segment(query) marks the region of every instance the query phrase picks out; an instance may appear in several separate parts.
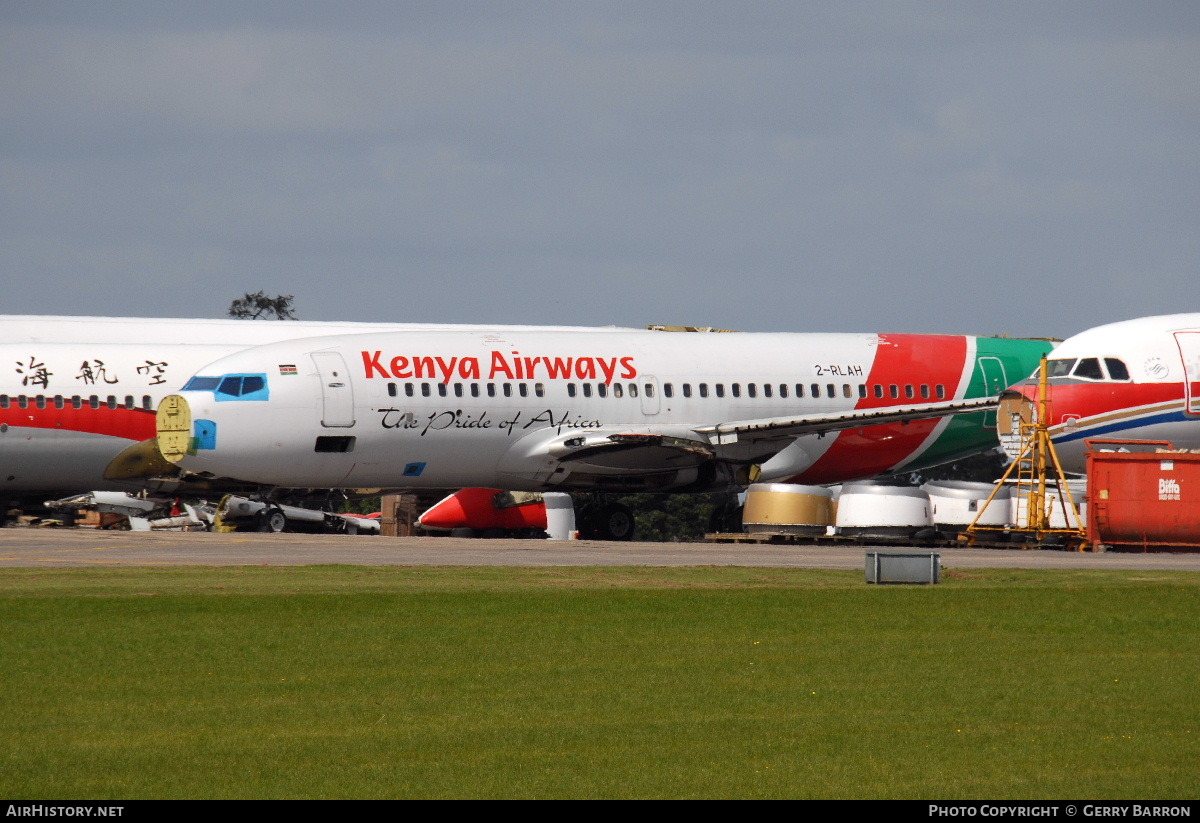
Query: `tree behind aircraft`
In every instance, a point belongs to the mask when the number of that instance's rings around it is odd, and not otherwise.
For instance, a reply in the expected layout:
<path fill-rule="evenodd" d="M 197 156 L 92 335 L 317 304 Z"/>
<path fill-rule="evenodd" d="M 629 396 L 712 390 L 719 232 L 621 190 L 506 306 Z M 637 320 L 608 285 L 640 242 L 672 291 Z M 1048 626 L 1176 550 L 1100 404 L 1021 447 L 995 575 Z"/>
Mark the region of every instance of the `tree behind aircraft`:
<path fill-rule="evenodd" d="M 255 293 L 246 293 L 243 297 L 233 300 L 228 311 L 228 316 L 239 319 L 257 319 L 261 317 L 273 317 L 279 320 L 298 320 L 292 310 L 293 295 L 278 295 L 274 297 L 269 297 L 261 290 Z"/>

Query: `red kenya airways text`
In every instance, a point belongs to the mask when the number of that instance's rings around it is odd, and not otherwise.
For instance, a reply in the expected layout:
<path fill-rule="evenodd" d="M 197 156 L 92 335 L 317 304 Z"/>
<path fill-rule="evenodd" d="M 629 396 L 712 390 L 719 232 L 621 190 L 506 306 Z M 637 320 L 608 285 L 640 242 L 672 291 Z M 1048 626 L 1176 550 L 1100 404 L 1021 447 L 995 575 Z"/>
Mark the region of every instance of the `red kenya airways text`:
<path fill-rule="evenodd" d="M 583 356 L 579 357 L 523 356 L 517 350 L 508 354 L 492 349 L 485 374 L 480 358 L 472 356 L 444 358 L 440 356 L 397 356 L 385 358 L 382 351 L 361 351 L 366 378 L 379 377 L 401 379 L 436 379 L 448 384 L 452 379 L 471 380 L 519 380 L 554 379 L 599 380 L 611 385 L 614 379 L 630 380 L 636 378 L 638 373 L 632 356 L 618 357 Z"/>

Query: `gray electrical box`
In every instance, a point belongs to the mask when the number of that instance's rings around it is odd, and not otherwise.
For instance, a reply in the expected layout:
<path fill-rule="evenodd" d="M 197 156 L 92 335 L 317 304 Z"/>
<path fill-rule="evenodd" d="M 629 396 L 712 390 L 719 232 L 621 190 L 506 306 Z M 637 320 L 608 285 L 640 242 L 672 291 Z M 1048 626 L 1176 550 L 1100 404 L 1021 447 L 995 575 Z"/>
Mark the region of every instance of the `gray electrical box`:
<path fill-rule="evenodd" d="M 940 578 L 940 552 L 928 550 L 868 550 L 866 554 L 865 571 L 867 583 L 904 583 L 937 584 Z"/>

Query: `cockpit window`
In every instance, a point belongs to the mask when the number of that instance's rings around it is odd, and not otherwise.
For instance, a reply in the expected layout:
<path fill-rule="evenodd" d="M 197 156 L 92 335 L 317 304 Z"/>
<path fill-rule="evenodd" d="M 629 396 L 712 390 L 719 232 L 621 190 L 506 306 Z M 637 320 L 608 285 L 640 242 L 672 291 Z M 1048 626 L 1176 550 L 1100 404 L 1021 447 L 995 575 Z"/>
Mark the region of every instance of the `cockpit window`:
<path fill-rule="evenodd" d="M 215 390 L 220 382 L 220 377 L 210 377 L 196 376 L 189 380 L 187 384 L 182 389 L 186 391 L 208 391 Z"/>
<path fill-rule="evenodd" d="M 213 391 L 217 401 L 251 400 L 258 401 L 269 399 L 269 391 L 265 374 L 232 374 L 219 377 L 194 377 L 185 385 L 184 390 L 195 391 Z"/>
<path fill-rule="evenodd" d="M 265 377 L 258 375 L 244 375 L 242 376 L 229 376 L 222 379 L 216 390 L 219 394 L 224 394 L 239 397 L 263 390 L 265 383 Z"/>
<path fill-rule="evenodd" d="M 1061 359 L 1048 361 L 1048 374 L 1050 378 L 1072 377 L 1080 379 L 1102 381 L 1102 380 L 1127 381 L 1131 378 L 1125 363 L 1121 360 L 1116 358 L 1103 358 L 1103 365 L 1100 358 L 1085 358 L 1081 359 Z"/>
<path fill-rule="evenodd" d="M 1098 358 L 1085 358 L 1080 360 L 1072 373 L 1072 376 L 1085 379 L 1098 380 L 1104 380 L 1104 374 L 1101 368 Z"/>
<path fill-rule="evenodd" d="M 1069 376 L 1076 362 L 1076 359 L 1063 359 L 1061 360 L 1049 360 L 1047 363 L 1048 377 L 1052 378 Z"/>
<path fill-rule="evenodd" d="M 1130 379 L 1128 369 L 1122 360 L 1114 358 L 1105 358 L 1104 361 L 1111 379 L 1116 380 L 1126 381 Z"/>

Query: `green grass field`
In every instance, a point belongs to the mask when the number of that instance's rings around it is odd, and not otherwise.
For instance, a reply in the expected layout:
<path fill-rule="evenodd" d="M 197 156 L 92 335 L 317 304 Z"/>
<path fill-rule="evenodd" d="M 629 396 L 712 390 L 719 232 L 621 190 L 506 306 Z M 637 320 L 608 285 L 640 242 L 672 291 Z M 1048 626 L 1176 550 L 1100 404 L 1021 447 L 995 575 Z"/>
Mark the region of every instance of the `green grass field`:
<path fill-rule="evenodd" d="M 1200 795 L 1200 572 L 949 571 L 937 586 L 868 586 L 859 572 L 732 568 L 241 568 L 0 569 L 1 796 L 13 799 L 246 798 L 711 798 L 1193 799 Z"/>

